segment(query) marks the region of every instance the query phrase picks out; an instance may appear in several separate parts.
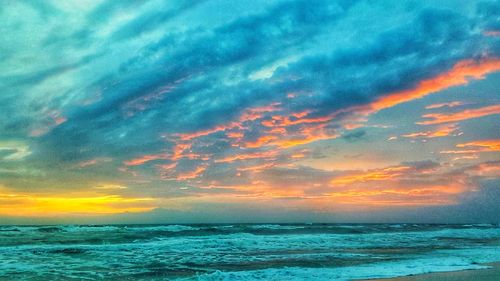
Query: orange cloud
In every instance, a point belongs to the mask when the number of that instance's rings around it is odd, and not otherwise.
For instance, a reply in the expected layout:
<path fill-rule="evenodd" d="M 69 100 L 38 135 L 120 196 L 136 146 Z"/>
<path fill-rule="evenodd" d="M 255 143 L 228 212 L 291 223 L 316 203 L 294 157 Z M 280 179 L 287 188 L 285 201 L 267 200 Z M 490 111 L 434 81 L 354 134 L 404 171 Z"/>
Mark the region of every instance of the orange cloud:
<path fill-rule="evenodd" d="M 372 114 L 383 109 L 389 108 L 402 103 L 425 97 L 430 94 L 435 93 L 453 87 L 467 85 L 470 80 L 477 80 L 484 79 L 486 75 L 500 70 L 500 58 L 485 58 L 480 60 L 464 60 L 457 63 L 451 69 L 432 78 L 419 82 L 416 87 L 410 89 L 387 94 L 366 105 L 356 106 L 344 109 L 338 110 L 324 117 L 317 118 L 317 122 L 327 122 L 332 120 L 340 114 L 347 113 L 354 113 L 343 120 L 345 129 L 350 129 L 357 128 L 362 126 L 361 122 L 366 121 L 365 116 Z M 428 106 L 428 109 L 437 108 L 445 106 L 453 107 L 458 106 L 460 102 L 447 103 L 437 104 Z M 269 127 L 279 125 L 279 120 L 265 120 L 262 124 Z"/>
<path fill-rule="evenodd" d="M 269 178 L 258 173 L 271 167 L 271 164 L 264 164 L 237 170 L 242 171 L 249 171 L 254 172 L 251 176 L 253 180 L 245 185 L 228 185 L 224 187 L 238 191 L 238 195 L 230 195 L 247 198 L 258 198 L 262 200 L 268 200 L 294 197 L 303 206 L 307 208 L 314 208 L 333 204 L 337 206 L 348 205 L 352 208 L 358 206 L 368 207 L 373 206 L 381 207 L 396 206 L 418 206 L 451 204 L 455 203 L 457 199 L 456 195 L 474 187 L 467 176 L 472 172 L 477 175 L 479 169 L 474 167 L 460 174 L 449 173 L 443 168 L 420 167 L 420 168 L 402 165 L 364 171 L 354 171 L 342 176 L 334 177 L 334 184 L 329 187 L 321 180 L 315 182 L 292 184 Z M 223 183 L 211 182 L 211 188 L 216 188 Z M 487 171 L 486 167 L 480 169 Z M 493 170 L 489 166 L 487 170 Z"/>
<path fill-rule="evenodd" d="M 461 144 L 457 144 L 456 147 L 462 148 L 466 148 L 471 147 L 476 148 L 483 152 L 491 152 L 500 151 L 500 139 L 489 139 L 485 140 L 479 140 L 471 142 Z"/>
<path fill-rule="evenodd" d="M 138 158 L 132 159 L 133 160 L 124 161 L 124 164 L 127 166 L 136 166 L 141 165 L 147 162 L 156 160 L 165 159 L 169 159 L 170 155 L 166 153 L 161 153 L 159 154 L 154 154 L 144 155 Z"/>
<path fill-rule="evenodd" d="M 167 159 L 175 161 L 183 158 L 198 159 L 204 161 L 211 161 L 212 155 L 199 155 L 192 152 L 191 146 L 206 145 L 212 145 L 204 142 L 204 138 L 194 143 L 195 139 L 223 131 L 233 147 L 254 148 L 271 148 L 277 151 L 311 143 L 320 140 L 334 139 L 338 137 L 338 133 L 327 125 L 340 115 L 348 114 L 347 116 L 337 119 L 348 129 L 359 127 L 367 115 L 382 109 L 425 96 L 432 93 L 451 87 L 465 85 L 472 79 L 484 79 L 486 74 L 500 70 L 500 59 L 493 58 L 478 60 L 465 60 L 458 63 L 451 69 L 432 78 L 422 81 L 414 88 L 389 94 L 378 99 L 368 105 L 341 109 L 326 116 L 313 116 L 311 111 L 302 111 L 283 115 L 279 102 L 266 106 L 246 109 L 238 118 L 211 128 L 194 132 L 174 135 L 170 136 L 176 144 L 169 159 L 167 154 L 148 155 L 124 162 L 130 166 L 139 165 L 156 159 Z M 451 126 L 442 126 L 433 131 L 427 131 L 404 135 L 404 137 L 426 137 L 426 138 L 447 136 L 454 133 L 455 128 Z M 250 124 L 260 124 L 267 128 L 259 138 L 254 141 L 245 141 L 245 130 L 250 129 Z M 214 162 L 221 163 L 242 160 L 249 156 L 230 155 L 225 158 L 216 160 Z M 430 105 L 429 108 L 438 108 L 444 106 L 459 106 L 459 101 L 445 104 Z M 207 167 L 213 162 L 203 162 L 202 167 Z M 190 179 L 190 174 L 178 177 Z"/>
<path fill-rule="evenodd" d="M 490 58 L 476 61 L 474 60 L 465 60 L 458 63 L 450 70 L 430 79 L 425 80 L 420 82 L 415 88 L 389 94 L 378 99 L 374 102 L 370 104 L 369 108 L 373 111 L 377 111 L 394 106 L 398 104 L 421 98 L 430 94 L 452 87 L 464 85 L 468 84 L 469 80 L 473 79 L 475 80 L 484 79 L 488 73 L 495 72 L 500 70 L 500 59 L 496 58 Z"/>
<path fill-rule="evenodd" d="M 330 182 L 331 190 L 323 194 L 335 199 L 338 203 L 364 206 L 379 205 L 384 207 L 392 206 L 430 205 L 453 204 L 461 193 L 474 191 L 477 187 L 477 176 L 483 177 L 496 177 L 500 172 L 500 167 L 497 162 L 486 162 L 474 166 L 462 167 L 456 170 L 450 169 L 450 166 L 421 165 L 395 166 L 364 171 L 351 171 L 343 175 L 335 176 Z"/>
<path fill-rule="evenodd" d="M 298 159 L 306 157 L 306 154 L 301 152 L 293 154 L 289 157 L 296 159 Z"/>
<path fill-rule="evenodd" d="M 244 133 L 240 132 L 227 132 L 226 135 L 227 137 L 235 139 L 240 139 L 244 137 Z"/>
<path fill-rule="evenodd" d="M 198 131 L 197 132 L 182 134 L 176 134 L 181 140 L 186 141 L 205 136 L 218 132 L 230 130 L 235 128 L 244 129 L 244 127 L 242 123 L 259 119 L 263 117 L 262 113 L 270 112 L 280 110 L 279 103 L 273 103 L 270 105 L 261 107 L 257 107 L 248 109 L 244 112 L 240 116 L 237 121 L 228 123 L 229 124 L 220 125 L 210 129 Z"/>
<path fill-rule="evenodd" d="M 465 110 L 460 112 L 446 114 L 444 113 L 438 113 L 426 114 L 422 116 L 425 118 L 429 118 L 433 120 L 417 122 L 417 124 L 426 125 L 439 124 L 444 123 L 461 121 L 471 119 L 487 116 L 489 115 L 500 114 L 500 105 L 491 105 L 493 106 L 488 106 L 480 108 L 472 109 Z"/>
<path fill-rule="evenodd" d="M 263 126 L 270 127 L 283 127 L 301 124 L 317 123 L 328 122 L 333 118 L 328 116 L 323 117 L 303 118 L 310 114 L 309 110 L 302 112 L 292 113 L 288 116 L 282 116 L 278 115 L 272 116 L 270 120 L 266 120 L 261 122 Z"/>
<path fill-rule="evenodd" d="M 465 160 L 472 160 L 479 159 L 479 156 L 475 154 L 471 155 L 464 155 L 453 158 L 452 161 Z"/>
<path fill-rule="evenodd" d="M 161 165 L 158 167 L 161 168 L 163 170 L 168 170 L 175 169 L 177 165 L 177 162 L 175 162 L 173 163 Z"/>
<path fill-rule="evenodd" d="M 270 135 L 266 135 L 259 137 L 257 140 L 245 143 L 244 146 L 248 148 L 256 148 L 261 147 L 265 145 L 267 145 L 278 139 L 278 136 Z"/>
<path fill-rule="evenodd" d="M 215 160 L 215 163 L 226 163 L 243 160 L 254 159 L 271 158 L 276 156 L 278 152 L 279 151 L 273 151 L 269 150 L 271 151 L 256 152 L 252 153 L 243 153 L 237 154 L 220 159 Z"/>
<path fill-rule="evenodd" d="M 80 162 L 79 164 L 78 162 L 78 167 L 80 168 L 84 168 L 86 167 L 95 165 L 100 164 L 105 162 L 109 162 L 113 160 L 110 158 L 104 157 L 102 158 L 96 158 Z"/>
<path fill-rule="evenodd" d="M 270 168 L 276 165 L 273 163 L 268 163 L 266 164 L 257 165 L 241 167 L 237 168 L 238 171 L 261 171 L 265 169 Z"/>
<path fill-rule="evenodd" d="M 197 158 L 195 157 L 199 155 L 194 156 L 192 153 L 184 154 L 185 151 L 191 149 L 192 145 L 191 143 L 178 143 L 173 147 L 172 151 L 173 150 L 172 160 L 178 160 L 182 158 Z"/>
<path fill-rule="evenodd" d="M 374 206 L 385 207 L 389 206 L 394 207 L 428 206 L 439 205 L 448 205 L 456 203 L 456 199 L 448 195 L 457 193 L 452 193 L 442 192 L 442 190 L 446 190 L 447 186 L 441 186 L 437 186 L 420 188 L 415 188 L 405 191 L 394 189 L 387 189 L 371 191 L 359 191 L 353 190 L 342 192 L 337 192 L 329 194 L 329 197 L 343 204 L 358 205 L 362 205 L 365 207 Z"/>
<path fill-rule="evenodd" d="M 479 163 L 481 164 L 475 166 L 473 171 L 475 175 L 486 177 L 496 178 L 500 177 L 500 162 L 496 161 L 498 162 L 493 162 Z"/>
<path fill-rule="evenodd" d="M 489 139 L 485 140 L 479 140 L 461 144 L 457 144 L 456 147 L 462 150 L 446 150 L 439 153 L 443 154 L 467 154 L 485 152 L 496 152 L 500 151 L 500 139 Z"/>
<path fill-rule="evenodd" d="M 345 123 L 343 127 L 347 130 L 352 130 L 363 127 L 365 125 L 358 123 L 347 123 L 346 125 Z"/>
<path fill-rule="evenodd" d="M 481 151 L 476 150 L 443 150 L 445 151 L 440 151 L 440 154 L 460 154 L 477 153 Z"/>
<path fill-rule="evenodd" d="M 267 135 L 263 136 L 254 142 L 249 142 L 242 145 L 248 147 L 276 146 L 283 149 L 292 147 L 311 143 L 320 140 L 324 140 L 337 138 L 338 134 L 333 132 L 329 132 L 326 128 L 328 124 L 323 122 L 317 124 L 313 124 L 306 121 L 298 128 L 293 132 L 286 135 L 279 134 L 273 135 Z"/>
<path fill-rule="evenodd" d="M 337 134 L 333 134 L 329 135 L 329 134 L 320 133 L 318 134 L 314 134 L 306 135 L 301 137 L 282 140 L 279 140 L 275 142 L 273 142 L 273 145 L 275 145 L 281 148 L 290 148 L 296 146 L 308 144 L 314 142 L 321 140 L 333 139 L 338 137 L 338 135 Z"/>
<path fill-rule="evenodd" d="M 203 174 L 203 173 L 206 169 L 206 167 L 204 166 L 200 166 L 195 169 L 195 170 L 185 173 L 180 174 L 177 176 L 177 180 L 183 180 L 194 179 L 198 177 Z"/>
<path fill-rule="evenodd" d="M 205 136 L 218 132 L 224 131 L 235 128 L 236 127 L 240 127 L 241 129 L 241 125 L 238 123 L 234 122 L 227 125 L 225 125 L 217 126 L 211 129 L 198 131 L 193 133 L 179 134 L 177 135 L 181 140 L 186 141 Z"/>
<path fill-rule="evenodd" d="M 123 162 L 127 166 L 136 166 L 144 164 L 151 161 L 160 160 L 171 160 L 175 161 L 182 158 L 197 159 L 202 158 L 202 156 L 197 154 L 191 153 L 185 153 L 185 151 L 190 149 L 192 144 L 188 143 L 179 143 L 174 146 L 172 150 L 172 154 L 167 153 L 151 154 L 143 155 L 137 158 L 125 161 Z"/>
<path fill-rule="evenodd" d="M 240 122 L 252 121 L 263 118 L 264 116 L 263 112 L 264 113 L 272 112 L 282 110 L 278 107 L 281 103 L 274 103 L 268 106 L 267 106 L 251 108 L 247 110 L 240 116 L 239 121 Z"/>
<path fill-rule="evenodd" d="M 428 131 L 412 133 L 408 134 L 402 135 L 402 137 L 409 138 L 432 138 L 449 136 L 455 133 L 458 129 L 457 125 L 455 124 L 450 124 L 452 125 L 441 126 L 432 131 Z"/>
<path fill-rule="evenodd" d="M 392 179 L 402 175 L 403 173 L 407 171 L 412 168 L 405 166 L 394 166 L 396 167 L 391 167 L 364 172 L 355 173 L 355 174 L 337 177 L 329 182 L 333 185 L 342 185 L 351 184 L 357 182 L 380 181 L 384 181 Z"/>

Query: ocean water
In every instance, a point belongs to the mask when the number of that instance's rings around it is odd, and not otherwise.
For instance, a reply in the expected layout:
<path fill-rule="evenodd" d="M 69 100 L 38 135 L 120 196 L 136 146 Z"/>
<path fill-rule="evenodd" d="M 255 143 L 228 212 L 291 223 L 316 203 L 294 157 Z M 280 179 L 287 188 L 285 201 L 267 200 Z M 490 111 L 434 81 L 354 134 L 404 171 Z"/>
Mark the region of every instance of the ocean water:
<path fill-rule="evenodd" d="M 405 224 L 226 224 L 222 225 L 134 225 L 72 226 L 0 226 L 0 280 L 288 280 L 345 280 L 401 276 L 429 272 L 484 268 L 484 263 L 500 260 L 500 225 L 439 225 Z"/>

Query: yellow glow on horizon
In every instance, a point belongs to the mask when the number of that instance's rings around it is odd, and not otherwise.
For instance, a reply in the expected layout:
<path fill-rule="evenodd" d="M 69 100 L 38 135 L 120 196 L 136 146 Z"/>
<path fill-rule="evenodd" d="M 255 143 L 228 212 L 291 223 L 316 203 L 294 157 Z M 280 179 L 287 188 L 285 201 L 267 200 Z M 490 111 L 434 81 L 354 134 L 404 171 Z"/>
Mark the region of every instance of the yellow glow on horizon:
<path fill-rule="evenodd" d="M 19 216 L 38 217 L 73 214 L 84 215 L 97 215 L 114 214 L 128 212 L 142 212 L 149 211 L 156 208 L 153 198 L 125 198 L 118 195 L 90 196 L 79 197 L 45 196 L 0 192 L 0 215 L 9 216 Z"/>

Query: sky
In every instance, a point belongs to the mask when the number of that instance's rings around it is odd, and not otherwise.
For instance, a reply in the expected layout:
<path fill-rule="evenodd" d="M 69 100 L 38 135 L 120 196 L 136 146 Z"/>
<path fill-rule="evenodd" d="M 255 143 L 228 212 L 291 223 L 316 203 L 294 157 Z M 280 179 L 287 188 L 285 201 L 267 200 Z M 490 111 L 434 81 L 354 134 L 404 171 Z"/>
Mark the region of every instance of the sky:
<path fill-rule="evenodd" d="M 500 51 L 500 1 L 279 1 L 191 1 L 143 0 L 104 1 L 90 0 L 66 1 L 7 0 L 0 8 L 0 188 L 0 223 L 127 223 L 266 222 L 500 222 Z"/>

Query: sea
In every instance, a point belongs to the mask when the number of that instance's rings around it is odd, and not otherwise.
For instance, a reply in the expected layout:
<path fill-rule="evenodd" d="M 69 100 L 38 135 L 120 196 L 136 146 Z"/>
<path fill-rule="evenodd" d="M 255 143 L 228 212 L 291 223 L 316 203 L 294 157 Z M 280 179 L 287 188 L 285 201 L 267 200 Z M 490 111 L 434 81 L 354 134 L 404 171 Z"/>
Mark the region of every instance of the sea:
<path fill-rule="evenodd" d="M 392 277 L 432 272 L 487 268 L 486 263 L 500 261 L 500 225 L 486 224 L 451 225 L 442 224 L 228 224 L 212 225 L 94 225 L 36 226 L 0 226 L 0 280 L 238 280 L 349 280 Z"/>

